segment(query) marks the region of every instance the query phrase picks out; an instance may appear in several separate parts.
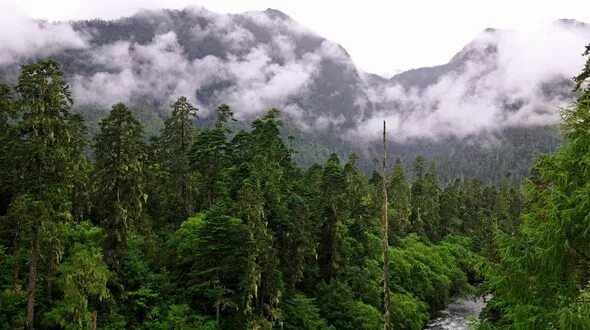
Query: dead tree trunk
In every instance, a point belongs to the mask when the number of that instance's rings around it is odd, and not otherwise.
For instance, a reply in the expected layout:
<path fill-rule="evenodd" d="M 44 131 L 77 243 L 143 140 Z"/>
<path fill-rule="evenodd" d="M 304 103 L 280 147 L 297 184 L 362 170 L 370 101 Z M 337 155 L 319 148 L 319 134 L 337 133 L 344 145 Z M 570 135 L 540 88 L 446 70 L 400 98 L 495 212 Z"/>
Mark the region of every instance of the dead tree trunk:
<path fill-rule="evenodd" d="M 33 222 L 31 232 L 31 258 L 29 266 L 29 278 L 27 291 L 28 291 L 27 313 L 26 318 L 26 325 L 28 329 L 34 329 L 34 310 L 35 304 L 36 282 L 37 273 L 38 243 L 38 231 L 37 224 Z"/>
<path fill-rule="evenodd" d="M 389 241 L 388 240 L 388 220 L 387 216 L 388 204 L 386 180 L 387 182 L 386 173 L 386 155 L 387 151 L 386 136 L 386 123 L 384 120 L 383 125 L 383 159 L 381 171 L 382 175 L 382 191 L 383 195 L 382 218 L 382 229 L 383 233 L 382 242 L 383 266 L 383 298 L 384 310 L 385 330 L 392 330 L 390 306 L 389 283 L 388 258 Z"/>

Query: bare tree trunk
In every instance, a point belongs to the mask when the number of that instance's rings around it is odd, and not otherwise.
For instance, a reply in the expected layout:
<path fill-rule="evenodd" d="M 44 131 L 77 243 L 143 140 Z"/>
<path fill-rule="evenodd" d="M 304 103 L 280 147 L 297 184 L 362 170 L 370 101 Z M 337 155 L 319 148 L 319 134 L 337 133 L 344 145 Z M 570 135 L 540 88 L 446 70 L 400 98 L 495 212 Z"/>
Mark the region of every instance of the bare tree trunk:
<path fill-rule="evenodd" d="M 220 326 L 220 322 L 219 324 L 220 318 L 220 309 L 221 301 L 218 300 L 216 306 L 216 327 L 217 329 L 221 329 Z"/>
<path fill-rule="evenodd" d="M 47 298 L 50 303 L 52 302 L 53 286 L 53 278 L 55 271 L 54 263 L 51 259 L 47 275 Z"/>
<path fill-rule="evenodd" d="M 31 232 L 31 256 L 29 268 L 29 279 L 27 291 L 28 291 L 27 315 L 26 318 L 26 327 L 31 330 L 34 329 L 34 310 L 35 304 L 36 282 L 37 273 L 38 235 L 38 229 L 36 223 L 33 222 Z"/>
<path fill-rule="evenodd" d="M 383 288 L 384 292 L 383 299 L 384 308 L 385 330 L 391 330 L 392 328 L 390 307 L 389 284 L 388 257 L 388 251 L 389 247 L 388 238 L 388 221 L 387 217 L 388 203 L 386 184 L 387 179 L 386 176 L 386 155 L 387 151 L 386 138 L 386 123 L 384 120 L 383 125 L 383 159 L 381 173 L 382 171 L 382 186 L 383 198 L 382 221 L 382 227 L 383 235 L 382 242 L 383 264 Z"/>
<path fill-rule="evenodd" d="M 97 326 L 97 311 L 94 311 L 91 315 L 90 330 L 96 330 Z"/>
<path fill-rule="evenodd" d="M 19 241 L 18 237 L 19 232 L 18 227 L 16 227 L 13 240 L 13 257 L 12 282 L 12 287 L 14 291 L 17 291 L 18 287 L 18 281 L 20 269 L 20 264 L 18 256 L 19 252 Z"/>

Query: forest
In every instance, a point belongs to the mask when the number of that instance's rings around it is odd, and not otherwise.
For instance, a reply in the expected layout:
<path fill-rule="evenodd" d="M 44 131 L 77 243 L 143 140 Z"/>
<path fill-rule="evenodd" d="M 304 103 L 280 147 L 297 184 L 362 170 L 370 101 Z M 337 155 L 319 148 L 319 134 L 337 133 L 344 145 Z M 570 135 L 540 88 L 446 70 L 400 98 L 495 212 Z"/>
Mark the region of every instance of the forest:
<path fill-rule="evenodd" d="M 124 103 L 116 103 L 100 121 L 98 131 L 90 140 L 84 118 L 73 110 L 72 95 L 59 63 L 49 59 L 23 65 L 16 86 L 0 85 L 0 329 L 423 329 L 432 315 L 456 295 L 492 293 L 493 298 L 473 326 L 479 329 L 590 329 L 590 58 L 576 80 L 576 102 L 562 111 L 564 142 L 556 152 L 538 156 L 526 181 L 514 180 L 508 173 L 496 184 L 462 177 L 450 182 L 440 182 L 436 163 L 425 158 L 397 159 L 368 176 L 358 169 L 354 153 L 344 160 L 333 154 L 324 163 L 303 167 L 295 162 L 294 136 L 283 140 L 280 111 L 273 109 L 251 122 L 250 130 L 231 131 L 234 114 L 228 105 L 219 105 L 212 125 L 197 128 L 198 109 L 182 96 L 171 105 L 170 114 L 157 136 L 146 136 L 142 124 Z"/>

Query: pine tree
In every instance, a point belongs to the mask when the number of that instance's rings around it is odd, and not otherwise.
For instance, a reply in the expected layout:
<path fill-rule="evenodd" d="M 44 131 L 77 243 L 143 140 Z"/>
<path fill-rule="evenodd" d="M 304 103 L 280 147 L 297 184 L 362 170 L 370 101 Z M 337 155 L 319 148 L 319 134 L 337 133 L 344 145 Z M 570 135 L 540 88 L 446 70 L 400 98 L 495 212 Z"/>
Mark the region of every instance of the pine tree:
<path fill-rule="evenodd" d="M 76 163 L 72 158 L 72 137 L 73 133 L 71 108 L 72 102 L 70 91 L 57 62 L 51 61 L 40 62 L 24 65 L 16 87 L 16 90 L 20 97 L 16 105 L 19 120 L 14 127 L 16 140 L 10 153 L 13 158 L 12 163 L 17 170 L 18 180 L 15 188 L 29 206 L 21 209 L 30 214 L 21 216 L 30 219 L 30 249 L 27 314 L 26 324 L 29 329 L 34 328 L 34 313 L 39 252 L 55 246 L 40 247 L 39 227 L 53 227 L 58 222 L 69 218 L 70 204 L 69 200 Z"/>
<path fill-rule="evenodd" d="M 588 329 L 590 319 L 589 288 L 590 274 L 590 203 L 590 163 L 590 86 L 584 83 L 590 75 L 590 57 L 583 71 L 576 79 L 578 98 L 572 107 L 562 110 L 562 129 L 567 141 L 557 152 L 542 156 L 533 166 L 527 192 L 527 210 L 522 218 L 523 222 L 517 235 L 512 237 L 498 230 L 496 244 L 499 244 L 500 262 L 488 265 L 487 272 L 495 298 L 493 315 L 499 316 L 498 324 L 514 328 L 531 329 L 544 328 L 575 329 Z M 585 54 L 590 56 L 590 45 Z"/>
<path fill-rule="evenodd" d="M 124 104 L 118 102 L 112 109 L 109 115 L 100 122 L 101 131 L 96 137 L 96 142 L 94 146 L 94 153 L 96 160 L 94 179 L 96 206 L 100 218 L 100 222 L 107 236 L 105 248 L 105 257 L 111 267 L 118 268 L 131 231 L 140 224 L 143 218 L 143 207 L 147 197 L 143 189 L 143 178 L 144 144 L 142 140 L 143 130 L 141 125 Z"/>
<path fill-rule="evenodd" d="M 424 221 L 423 210 L 427 193 L 425 185 L 425 180 L 424 176 L 425 172 L 426 159 L 422 156 L 417 156 L 412 165 L 412 170 L 414 177 L 414 181 L 411 187 L 412 209 L 411 218 L 411 230 L 416 233 L 420 234 L 424 234 L 426 229 Z"/>
<path fill-rule="evenodd" d="M 10 119 L 14 119 L 15 112 L 14 105 L 14 101 L 12 93 L 10 87 L 4 84 L 0 83 L 0 134 L 4 135 L 6 133 L 10 123 Z"/>
<path fill-rule="evenodd" d="M 410 186 L 407 181 L 407 178 L 401 159 L 397 157 L 391 176 L 388 181 L 388 196 L 390 196 L 389 203 L 392 210 L 392 217 L 390 223 L 390 243 L 396 236 L 400 236 L 408 232 L 410 228 L 411 202 Z"/>
<path fill-rule="evenodd" d="M 13 171 L 13 167 L 11 163 L 12 159 L 10 152 L 11 148 L 10 145 L 14 143 L 14 131 L 11 127 L 15 124 L 10 121 L 15 120 L 14 100 L 11 89 L 6 85 L 0 83 L 0 167 L 3 171 L 0 171 L 0 215 L 6 214 L 12 197 L 15 192 L 13 180 L 17 177 Z M 15 230 L 16 226 L 11 226 L 11 229 Z M 16 243 L 14 240 L 13 245 L 13 250 Z"/>
<path fill-rule="evenodd" d="M 232 132 L 224 126 L 228 121 L 233 120 L 233 114 L 227 105 L 221 105 L 217 110 L 217 120 L 213 129 L 206 128 L 202 129 L 197 133 L 188 155 L 188 159 L 191 169 L 197 173 L 199 181 L 198 185 L 201 197 L 201 204 L 203 208 L 208 208 L 215 204 L 217 199 L 227 194 L 225 187 L 227 172 L 233 152 L 232 143 L 227 140 L 227 136 Z"/>
<path fill-rule="evenodd" d="M 160 148 L 160 159 L 161 169 L 164 173 L 166 179 L 165 186 L 166 186 L 164 203 L 170 218 L 176 218 L 181 221 L 185 219 L 193 213 L 195 204 L 195 180 L 189 166 L 188 153 L 198 131 L 191 120 L 198 118 L 197 113 L 198 109 L 191 104 L 186 97 L 180 97 L 172 106 L 172 116 L 165 121 L 163 130 L 159 140 Z"/>
<path fill-rule="evenodd" d="M 292 165 L 291 152 L 284 144 L 280 136 L 280 128 L 282 124 L 278 119 L 279 111 L 272 108 L 265 116 L 254 121 L 249 136 L 251 144 L 245 158 L 248 175 L 238 193 L 238 201 L 237 210 L 246 221 L 248 229 L 248 257 L 245 279 L 243 287 L 247 297 L 245 308 L 249 321 L 249 327 L 268 327 L 278 321 L 281 315 L 280 305 L 282 296 L 284 292 L 284 285 L 277 245 L 278 231 L 283 220 L 281 216 L 286 212 L 285 195 L 284 189 L 288 186 L 287 176 Z"/>
<path fill-rule="evenodd" d="M 341 264 L 340 257 L 340 250 L 341 238 L 343 205 L 345 201 L 342 198 L 341 192 L 345 191 L 346 185 L 344 174 L 340 165 L 340 161 L 336 154 L 332 154 L 326 163 L 322 172 L 321 190 L 321 194 L 323 202 L 323 211 L 324 217 L 322 225 L 322 237 L 320 243 L 320 267 L 322 271 L 325 283 L 330 283 L 338 273 Z"/>
<path fill-rule="evenodd" d="M 428 170 L 424 178 L 424 185 L 425 193 L 422 208 L 422 215 L 426 226 L 425 231 L 428 238 L 433 242 L 437 242 L 441 239 L 440 232 L 441 234 L 440 223 L 440 203 L 441 187 L 438 178 L 438 171 L 435 161 L 431 162 Z"/>

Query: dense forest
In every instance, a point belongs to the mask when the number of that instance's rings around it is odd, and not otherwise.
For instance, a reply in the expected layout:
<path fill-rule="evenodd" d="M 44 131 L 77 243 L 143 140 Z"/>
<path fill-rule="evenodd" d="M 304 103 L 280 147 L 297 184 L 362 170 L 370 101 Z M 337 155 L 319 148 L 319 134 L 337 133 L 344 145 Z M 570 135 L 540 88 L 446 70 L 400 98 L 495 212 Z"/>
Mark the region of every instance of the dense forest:
<path fill-rule="evenodd" d="M 410 160 L 398 159 L 382 173 L 377 169 L 368 177 L 357 169 L 355 154 L 343 160 L 333 153 L 326 162 L 303 168 L 294 161 L 293 138 L 282 139 L 280 112 L 274 108 L 252 122 L 250 130 L 232 131 L 233 111 L 221 104 L 211 125 L 197 129 L 198 111 L 185 97 L 178 97 L 158 136 L 146 138 L 143 125 L 123 102 L 114 105 L 90 142 L 83 117 L 72 111 L 73 100 L 59 63 L 48 60 L 23 65 L 16 86 L 0 85 L 0 325 L 2 329 L 383 329 L 422 329 L 432 314 L 454 296 L 476 292 L 475 286 L 494 295 L 477 327 L 484 329 L 590 329 L 590 216 L 590 90 L 586 82 L 590 72 L 590 60 L 577 80 L 578 101 L 563 112 L 565 144 L 557 152 L 540 157 L 524 185 L 507 175 L 496 185 L 462 177 L 448 183 L 440 183 L 436 164 L 420 156 Z M 385 296 L 382 282 L 389 283 Z"/>

